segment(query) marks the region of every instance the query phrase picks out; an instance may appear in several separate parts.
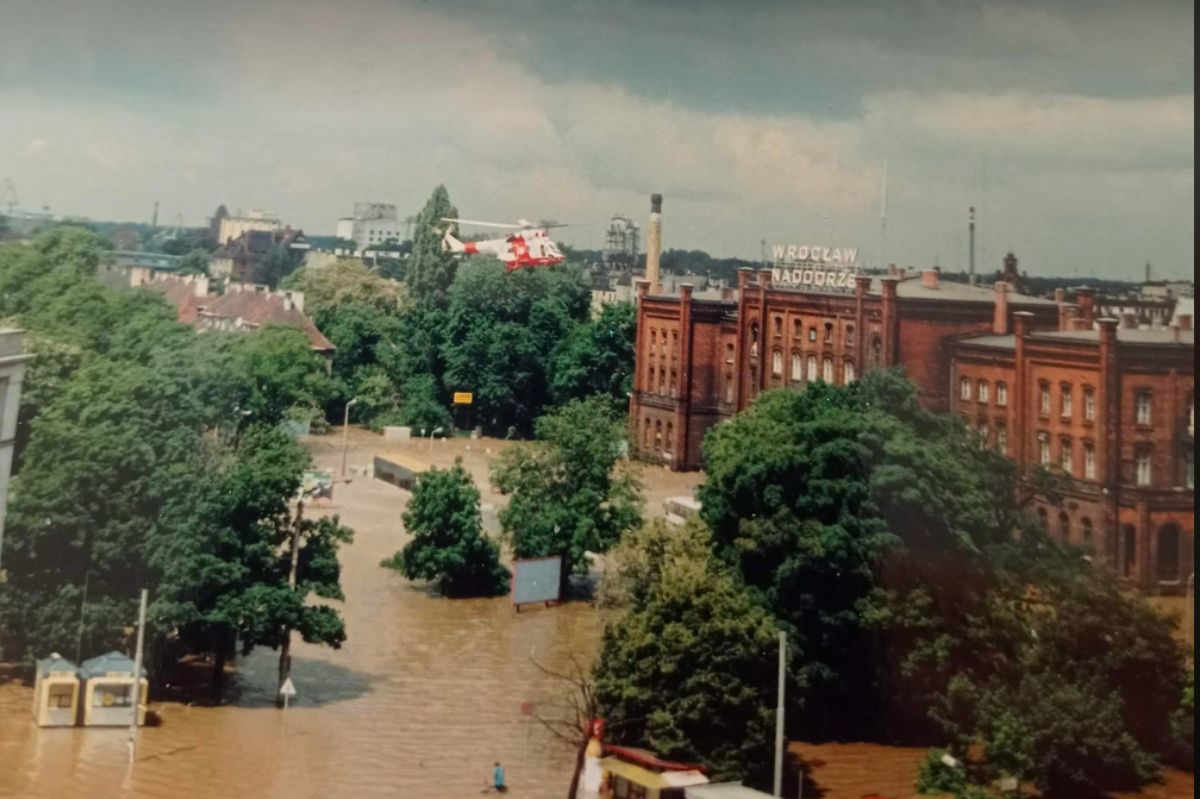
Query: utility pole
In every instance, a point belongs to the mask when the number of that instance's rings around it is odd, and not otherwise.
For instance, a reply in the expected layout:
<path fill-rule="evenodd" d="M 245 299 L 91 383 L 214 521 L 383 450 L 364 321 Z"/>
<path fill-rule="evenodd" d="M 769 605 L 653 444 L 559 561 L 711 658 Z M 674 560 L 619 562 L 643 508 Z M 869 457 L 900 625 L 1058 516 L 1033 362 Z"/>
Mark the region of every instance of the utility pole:
<path fill-rule="evenodd" d="M 141 688 L 142 665 L 144 646 L 144 633 L 148 594 L 148 589 L 141 589 L 140 604 L 135 655 L 135 661 L 132 712 L 129 730 L 128 748 L 130 765 L 135 761 L 136 739 L 140 707 L 142 703 Z"/>
<path fill-rule="evenodd" d="M 973 284 L 975 276 L 975 209 L 973 206 L 969 208 L 969 282 Z"/>
<path fill-rule="evenodd" d="M 349 419 L 350 407 L 359 401 L 357 397 L 348 401 L 345 407 L 343 434 L 342 460 L 341 465 L 341 476 L 345 478 L 347 464 L 348 442 Z"/>
<path fill-rule="evenodd" d="M 782 792 L 784 741 L 784 708 L 786 665 L 786 635 L 785 631 L 779 631 L 779 654 L 776 722 L 773 796 L 782 797 Z"/>
<path fill-rule="evenodd" d="M 290 568 L 288 584 L 290 590 L 294 592 L 297 580 L 299 539 L 304 505 L 304 497 L 302 493 L 297 503 L 297 511 L 291 535 L 290 550 Z M 291 663 L 290 650 L 291 628 L 287 627 L 285 631 L 280 653 L 277 704 L 279 704 L 279 697 L 283 695 L 283 688 L 290 676 L 290 669 Z"/>
<path fill-rule="evenodd" d="M 159 205 L 159 201 L 155 200 L 152 217 L 152 223 L 151 221 L 152 228 L 157 229 L 157 224 Z"/>

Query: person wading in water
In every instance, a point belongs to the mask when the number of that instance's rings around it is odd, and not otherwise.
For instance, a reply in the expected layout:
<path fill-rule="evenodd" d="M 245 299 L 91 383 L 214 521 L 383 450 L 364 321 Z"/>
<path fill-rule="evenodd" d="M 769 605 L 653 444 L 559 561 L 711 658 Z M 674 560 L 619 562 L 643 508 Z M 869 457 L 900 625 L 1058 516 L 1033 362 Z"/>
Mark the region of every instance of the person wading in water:
<path fill-rule="evenodd" d="M 505 782 L 505 774 L 504 769 L 498 761 L 494 763 L 493 776 L 493 787 L 499 792 L 503 793 L 507 791 L 507 786 Z"/>

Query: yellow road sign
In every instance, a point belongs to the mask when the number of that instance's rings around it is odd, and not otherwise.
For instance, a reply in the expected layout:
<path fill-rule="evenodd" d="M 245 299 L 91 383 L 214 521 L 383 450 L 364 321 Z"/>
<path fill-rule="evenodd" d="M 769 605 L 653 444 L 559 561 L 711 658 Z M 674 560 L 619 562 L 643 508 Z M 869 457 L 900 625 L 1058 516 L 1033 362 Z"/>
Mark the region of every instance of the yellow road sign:
<path fill-rule="evenodd" d="M 455 392 L 453 395 L 453 403 L 457 405 L 470 405 L 473 401 L 473 393 L 469 392 Z"/>

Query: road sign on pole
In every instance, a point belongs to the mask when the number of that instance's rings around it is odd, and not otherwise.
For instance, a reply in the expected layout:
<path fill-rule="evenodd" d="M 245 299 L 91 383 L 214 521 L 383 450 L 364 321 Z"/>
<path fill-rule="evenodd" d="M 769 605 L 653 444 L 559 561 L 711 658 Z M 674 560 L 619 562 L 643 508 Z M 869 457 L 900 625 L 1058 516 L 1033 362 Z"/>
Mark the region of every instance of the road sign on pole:
<path fill-rule="evenodd" d="M 473 403 L 473 392 L 454 392 L 453 397 L 453 404 L 460 405 L 469 405 Z"/>

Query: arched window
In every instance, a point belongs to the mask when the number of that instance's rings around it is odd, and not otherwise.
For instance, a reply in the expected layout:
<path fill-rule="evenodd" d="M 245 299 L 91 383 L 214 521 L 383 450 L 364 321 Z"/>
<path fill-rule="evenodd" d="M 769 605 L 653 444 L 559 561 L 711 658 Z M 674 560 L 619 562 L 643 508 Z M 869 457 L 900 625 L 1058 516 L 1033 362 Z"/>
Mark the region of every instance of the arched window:
<path fill-rule="evenodd" d="M 1007 406 L 1007 387 L 1006 383 L 1001 381 L 996 383 L 996 402 L 997 406 Z"/>
<path fill-rule="evenodd" d="M 725 400 L 726 404 L 732 404 L 735 399 L 734 395 L 735 387 L 732 373 L 726 373 L 725 378 Z"/>
<path fill-rule="evenodd" d="M 875 368 L 879 367 L 882 362 L 882 347 L 880 337 L 874 337 L 871 342 L 870 349 L 870 359 L 869 363 L 870 367 Z"/>
<path fill-rule="evenodd" d="M 824 325 L 825 334 L 824 341 L 827 342 L 832 342 L 833 340 L 834 326 L 832 322 L 826 322 Z"/>
<path fill-rule="evenodd" d="M 726 346 L 726 363 L 732 364 L 735 359 L 735 345 L 732 343 L 728 343 Z"/>
<path fill-rule="evenodd" d="M 794 351 L 791 355 L 791 379 L 794 381 L 800 381 L 803 376 L 802 362 L 800 353 Z"/>
<path fill-rule="evenodd" d="M 667 422 L 666 427 L 666 436 L 664 444 L 664 450 L 669 453 L 673 451 L 673 422 Z"/>
<path fill-rule="evenodd" d="M 808 355 L 806 360 L 807 366 L 807 378 L 809 381 L 813 381 L 817 379 L 817 362 L 816 355 Z"/>
<path fill-rule="evenodd" d="M 667 378 L 665 369 L 660 369 L 659 374 L 659 393 L 664 395 L 667 391 Z"/>
<path fill-rule="evenodd" d="M 1150 486 L 1152 482 L 1151 471 L 1151 452 L 1149 447 L 1142 447 L 1136 452 L 1135 466 L 1136 470 L 1135 477 L 1135 481 L 1138 486 Z"/>
<path fill-rule="evenodd" d="M 802 335 L 802 321 L 796 318 L 793 322 L 793 338 L 797 341 L 801 339 Z"/>
<path fill-rule="evenodd" d="M 844 380 L 847 385 L 853 382 L 856 378 L 854 363 L 848 360 L 844 364 Z"/>
<path fill-rule="evenodd" d="M 810 342 L 815 342 L 817 339 L 817 330 L 815 325 L 809 328 L 808 338 Z"/>
<path fill-rule="evenodd" d="M 1064 543 L 1071 543 L 1071 528 L 1069 515 L 1064 511 L 1060 511 L 1058 516 L 1060 540 Z"/>
<path fill-rule="evenodd" d="M 1180 578 L 1180 531 L 1178 526 L 1173 523 L 1169 523 L 1162 526 L 1158 531 L 1157 540 L 1156 574 L 1158 582 L 1177 582 Z"/>
<path fill-rule="evenodd" d="M 854 344 L 854 335 L 855 329 L 853 325 L 847 325 L 845 329 L 845 335 L 846 343 L 847 347 L 852 347 Z"/>
<path fill-rule="evenodd" d="M 832 385 L 834 382 L 834 367 L 832 359 L 827 357 L 823 359 L 823 367 L 822 378 L 825 383 Z"/>
<path fill-rule="evenodd" d="M 778 337 L 782 336 L 783 330 L 783 318 L 779 316 L 775 316 L 773 319 L 774 327 L 774 335 Z"/>
<path fill-rule="evenodd" d="M 778 377 L 783 375 L 783 365 L 782 352 L 777 349 L 772 351 L 772 375 Z"/>
<path fill-rule="evenodd" d="M 643 447 L 649 448 L 651 444 L 651 420 L 646 418 L 645 423 L 644 430 Z"/>
<path fill-rule="evenodd" d="M 655 422 L 655 441 L 654 446 L 656 450 L 661 451 L 663 442 L 662 437 L 662 423 L 660 420 Z"/>
<path fill-rule="evenodd" d="M 1080 522 L 1082 542 L 1082 546 L 1086 549 L 1094 551 L 1093 525 L 1089 517 L 1083 517 Z"/>
<path fill-rule="evenodd" d="M 750 326 L 750 344 L 749 351 L 750 357 L 757 357 L 758 351 L 759 326 L 757 322 L 752 322 Z"/>
<path fill-rule="evenodd" d="M 1123 563 L 1122 576 L 1126 578 L 1131 578 L 1135 572 L 1137 553 L 1137 532 L 1135 526 L 1126 524 L 1122 526 L 1123 552 Z"/>

